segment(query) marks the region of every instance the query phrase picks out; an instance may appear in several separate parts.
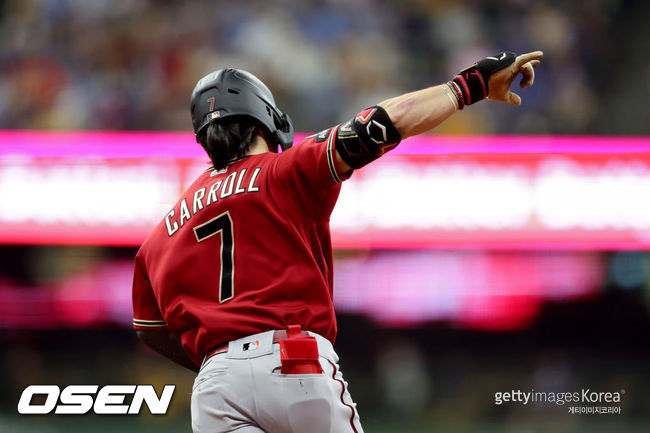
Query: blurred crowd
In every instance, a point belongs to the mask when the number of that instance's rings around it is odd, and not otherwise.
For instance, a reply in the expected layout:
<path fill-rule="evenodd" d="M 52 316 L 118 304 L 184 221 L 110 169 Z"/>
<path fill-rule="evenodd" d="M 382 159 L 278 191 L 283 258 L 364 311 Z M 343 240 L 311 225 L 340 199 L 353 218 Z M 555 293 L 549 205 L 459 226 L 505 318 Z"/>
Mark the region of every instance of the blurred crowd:
<path fill-rule="evenodd" d="M 236 2 L 223 0 L 172 1 L 168 0 L 0 0 L 0 128 L 189 130 L 189 95 L 199 77 L 225 65 L 248 69 L 264 80 L 274 92 L 279 106 L 292 116 L 299 131 L 315 131 L 344 120 L 363 108 L 400 93 L 447 81 L 454 73 L 478 59 L 505 49 L 520 53 L 541 48 L 546 54 L 534 87 L 523 91 L 525 109 L 516 110 L 497 103 L 475 105 L 442 126 L 440 133 L 548 133 L 647 134 L 650 130 L 650 67 L 647 59 L 649 3 L 641 0 L 591 0 L 587 2 L 567 2 L 559 0 L 293 0 Z"/>

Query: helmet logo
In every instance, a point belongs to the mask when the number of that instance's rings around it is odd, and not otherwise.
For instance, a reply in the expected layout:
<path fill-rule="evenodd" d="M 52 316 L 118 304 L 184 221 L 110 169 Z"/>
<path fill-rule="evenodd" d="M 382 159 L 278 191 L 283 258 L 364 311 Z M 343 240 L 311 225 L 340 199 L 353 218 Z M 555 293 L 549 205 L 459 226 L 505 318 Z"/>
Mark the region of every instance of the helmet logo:
<path fill-rule="evenodd" d="M 210 104 L 210 108 L 209 111 L 213 111 L 214 110 L 215 98 L 216 97 L 209 97 L 206 102 L 208 102 Z"/>
<path fill-rule="evenodd" d="M 220 117 L 220 111 L 217 111 L 210 113 L 206 116 L 208 121 L 211 122 L 211 121 Z"/>

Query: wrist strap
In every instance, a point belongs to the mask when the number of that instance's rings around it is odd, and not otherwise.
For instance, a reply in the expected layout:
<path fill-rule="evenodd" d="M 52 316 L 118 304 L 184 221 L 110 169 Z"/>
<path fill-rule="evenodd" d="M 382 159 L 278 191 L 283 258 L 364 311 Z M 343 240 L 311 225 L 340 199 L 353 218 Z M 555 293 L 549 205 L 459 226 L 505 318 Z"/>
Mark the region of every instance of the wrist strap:
<path fill-rule="evenodd" d="M 459 110 L 463 109 L 465 104 L 462 92 L 459 87 L 456 83 L 452 81 L 448 81 L 446 84 L 457 102 L 457 106 Z"/>
<path fill-rule="evenodd" d="M 514 62 L 516 58 L 516 54 L 511 52 L 503 52 L 493 56 L 486 57 L 475 64 L 459 72 L 449 83 L 455 84 L 455 86 L 449 86 L 453 89 L 457 87 L 460 93 L 460 98 L 463 102 L 462 106 L 473 104 L 487 97 L 489 93 L 488 83 L 491 75 L 500 70 L 505 68 Z M 459 102 L 459 108 L 462 108 Z"/>

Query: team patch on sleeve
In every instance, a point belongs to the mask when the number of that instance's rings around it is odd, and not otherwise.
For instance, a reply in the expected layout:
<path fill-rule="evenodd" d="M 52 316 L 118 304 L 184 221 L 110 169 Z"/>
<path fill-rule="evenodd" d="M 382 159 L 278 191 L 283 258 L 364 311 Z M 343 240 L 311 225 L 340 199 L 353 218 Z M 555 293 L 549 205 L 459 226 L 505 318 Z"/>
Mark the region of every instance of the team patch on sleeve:
<path fill-rule="evenodd" d="M 135 319 L 134 317 L 133 322 L 134 327 L 155 328 L 162 327 L 166 327 L 167 325 L 165 321 L 163 320 L 151 320 Z"/>

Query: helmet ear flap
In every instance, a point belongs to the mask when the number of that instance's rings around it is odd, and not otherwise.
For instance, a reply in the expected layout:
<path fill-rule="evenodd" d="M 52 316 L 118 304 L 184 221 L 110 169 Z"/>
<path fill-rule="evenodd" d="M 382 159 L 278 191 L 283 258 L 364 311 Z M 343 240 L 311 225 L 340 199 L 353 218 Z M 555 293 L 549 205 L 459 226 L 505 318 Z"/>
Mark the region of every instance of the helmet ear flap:
<path fill-rule="evenodd" d="M 281 149 L 284 151 L 288 149 L 292 146 L 294 138 L 294 129 L 293 124 L 289 116 L 285 113 L 280 113 L 280 117 L 278 119 L 279 124 L 276 130 L 273 134 L 273 138 L 276 144 L 280 145 Z"/>

